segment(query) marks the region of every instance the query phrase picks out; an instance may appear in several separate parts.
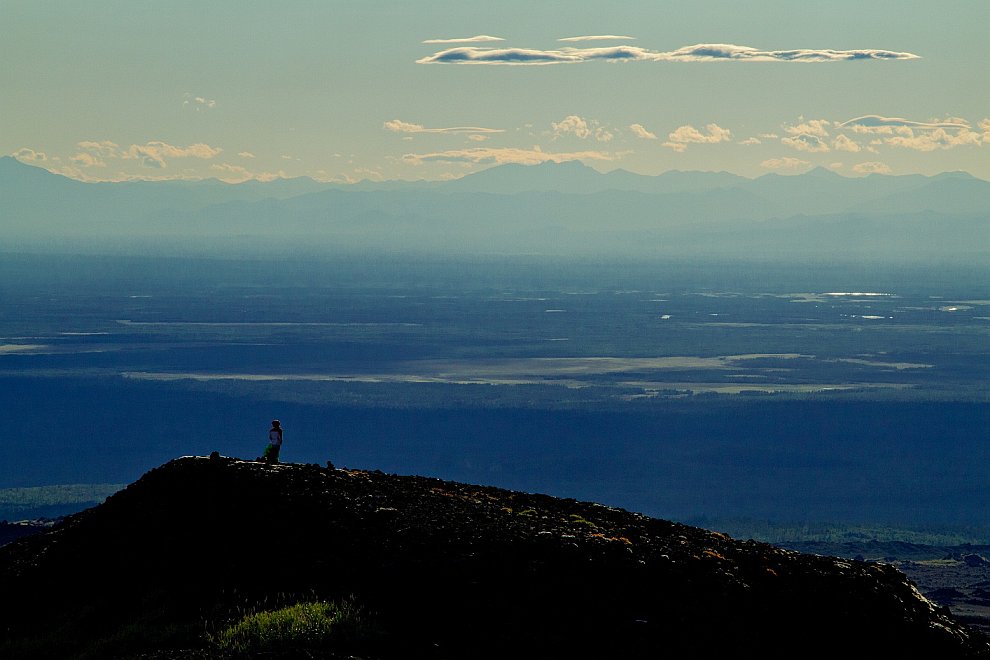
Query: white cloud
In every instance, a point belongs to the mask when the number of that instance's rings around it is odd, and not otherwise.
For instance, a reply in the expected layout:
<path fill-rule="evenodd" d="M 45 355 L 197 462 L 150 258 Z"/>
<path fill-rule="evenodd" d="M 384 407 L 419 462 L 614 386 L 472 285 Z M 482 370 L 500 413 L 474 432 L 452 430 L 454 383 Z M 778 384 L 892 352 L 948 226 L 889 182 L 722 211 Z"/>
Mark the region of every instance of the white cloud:
<path fill-rule="evenodd" d="M 184 147 L 179 147 L 160 141 L 150 141 L 143 145 L 132 144 L 122 156 L 126 159 L 136 159 L 145 167 L 163 168 L 167 166 L 165 158 L 189 158 L 210 159 L 215 157 L 221 153 L 222 149 L 212 147 L 204 143 L 197 143 Z"/>
<path fill-rule="evenodd" d="M 47 161 L 47 157 L 46 153 L 37 151 L 27 147 L 22 147 L 10 155 L 22 162 L 31 163 L 38 163 Z"/>
<path fill-rule="evenodd" d="M 331 174 L 325 170 L 321 169 L 315 171 L 311 177 L 318 181 L 328 183 L 344 183 L 349 184 L 356 183 L 356 180 L 345 173 L 343 174 L 335 175 Z"/>
<path fill-rule="evenodd" d="M 362 175 L 366 178 L 375 181 L 379 181 L 384 180 L 384 175 L 378 168 L 355 168 L 354 173 L 358 175 Z"/>
<path fill-rule="evenodd" d="M 256 157 L 253 153 L 247 151 L 243 151 L 236 154 L 242 158 L 253 159 Z"/>
<path fill-rule="evenodd" d="M 423 44 L 445 44 L 464 43 L 495 42 L 504 41 L 504 38 L 497 37 L 486 35 L 475 35 L 477 36 L 462 38 L 436 39 L 430 39 L 422 41 Z"/>
<path fill-rule="evenodd" d="M 780 61 L 785 62 L 822 62 L 868 60 L 895 60 L 918 59 L 916 54 L 874 49 L 849 50 L 803 49 L 769 51 L 729 44 L 698 44 L 671 51 L 655 51 L 639 47 L 625 45 L 593 48 L 578 48 L 566 47 L 555 50 L 546 50 L 526 48 L 483 48 L 470 46 L 447 49 L 417 60 L 421 64 L 447 63 L 451 64 L 504 65 L 542 65 L 596 61 L 709 62 L 723 61 L 752 62 Z"/>
<path fill-rule="evenodd" d="M 510 48 L 498 49 L 488 49 L 472 47 L 459 47 L 441 51 L 415 61 L 419 64 L 448 63 L 459 64 L 516 65 L 539 65 L 582 62 L 582 58 L 576 55 L 567 54 L 563 50 L 557 51 L 544 51 L 533 49 Z"/>
<path fill-rule="evenodd" d="M 761 144 L 761 140 L 755 137 L 751 137 L 744 140 L 738 142 L 738 144 L 747 146 Z"/>
<path fill-rule="evenodd" d="M 227 163 L 211 164 L 211 170 L 227 174 L 219 178 L 226 181 L 245 181 L 253 178 L 252 173 L 246 168 L 242 166 Z"/>
<path fill-rule="evenodd" d="M 653 140 L 658 139 L 656 134 L 653 133 L 648 130 L 641 124 L 631 124 L 629 128 L 635 136 L 642 139 Z"/>
<path fill-rule="evenodd" d="M 167 168 L 167 159 L 184 158 L 212 159 L 221 153 L 222 149 L 202 143 L 198 143 L 183 147 L 176 146 L 160 141 L 150 141 L 142 145 L 132 144 L 126 149 L 121 149 L 118 144 L 110 140 L 88 140 L 78 142 L 76 146 L 82 151 L 69 158 L 70 162 L 79 167 L 89 168 L 106 166 L 106 161 L 112 159 L 137 160 L 141 166 L 160 169 Z M 134 175 L 121 172 L 113 176 L 113 180 L 127 180 L 131 179 L 150 180 L 182 178 L 196 178 L 188 172 L 176 175 L 149 177 L 145 175 Z M 81 172 L 75 168 L 76 173 Z"/>
<path fill-rule="evenodd" d="M 575 115 L 569 115 L 559 122 L 551 122 L 551 126 L 553 130 L 553 140 L 568 135 L 573 135 L 581 139 L 593 138 L 597 141 L 602 142 L 606 142 L 611 141 L 614 137 L 614 133 L 604 127 L 596 120 L 587 120 Z"/>
<path fill-rule="evenodd" d="M 682 125 L 674 131 L 668 134 L 668 140 L 662 146 L 670 148 L 677 152 L 684 152 L 689 143 L 715 143 L 731 140 L 731 131 L 723 128 L 712 122 L 704 127 L 707 134 L 691 125 Z"/>
<path fill-rule="evenodd" d="M 121 156 L 118 145 L 110 140 L 104 140 L 102 141 L 82 141 L 77 143 L 77 147 L 81 149 L 96 155 L 102 158 L 116 158 Z"/>
<path fill-rule="evenodd" d="M 990 142 L 990 129 L 979 132 L 966 129 L 951 131 L 944 128 L 937 128 L 930 131 L 926 131 L 911 135 L 894 135 L 883 139 L 884 144 L 899 147 L 925 152 L 933 151 L 937 149 L 949 149 L 961 146 L 980 146 Z"/>
<path fill-rule="evenodd" d="M 99 157 L 87 152 L 80 152 L 70 158 L 69 161 L 81 167 L 105 167 L 106 163 Z"/>
<path fill-rule="evenodd" d="M 774 133 L 763 133 L 758 135 L 759 138 L 764 139 L 776 139 L 780 136 Z"/>
<path fill-rule="evenodd" d="M 923 152 L 966 146 L 979 147 L 990 142 L 990 120 L 986 119 L 979 121 L 975 131 L 965 119 L 953 117 L 925 122 L 915 121 L 897 117 L 886 117 L 875 115 L 867 115 L 852 119 L 837 125 L 840 129 L 849 130 L 855 133 L 878 136 L 870 140 L 867 150 L 876 153 L 879 146 L 884 145 L 910 149 Z"/>
<path fill-rule="evenodd" d="M 803 133 L 792 137 L 786 137 L 781 139 L 782 143 L 795 149 L 800 151 L 813 152 L 828 152 L 830 149 L 828 144 L 821 138 L 815 135 Z"/>
<path fill-rule="evenodd" d="M 481 142 L 490 139 L 488 135 L 472 134 L 468 136 L 469 140 L 477 142 Z"/>
<path fill-rule="evenodd" d="M 875 115 L 864 115 L 835 125 L 839 128 L 849 129 L 858 133 L 891 135 L 897 133 L 899 129 L 916 129 L 923 130 L 943 128 L 960 130 L 970 128 L 969 124 L 963 120 L 924 122 L 915 121 L 894 117 L 886 117 Z"/>
<path fill-rule="evenodd" d="M 255 180 L 263 182 L 269 182 L 278 179 L 288 177 L 284 171 L 272 172 L 253 172 L 242 166 L 228 163 L 211 164 L 211 170 L 221 174 L 217 177 L 221 180 L 230 183 L 238 183 L 250 180 Z"/>
<path fill-rule="evenodd" d="M 775 158 L 762 161 L 760 165 L 765 169 L 778 170 L 792 170 L 805 169 L 811 166 L 810 162 L 796 158 L 790 157 L 785 157 L 781 158 Z"/>
<path fill-rule="evenodd" d="M 585 139 L 591 135 L 591 130 L 588 125 L 587 121 L 576 115 L 569 115 L 559 122 L 552 122 L 551 124 L 555 138 L 568 134 L 572 134 L 581 139 Z"/>
<path fill-rule="evenodd" d="M 880 162 L 864 162 L 853 166 L 852 169 L 855 173 L 862 174 L 888 174 L 891 172 L 891 168 L 887 164 Z"/>
<path fill-rule="evenodd" d="M 216 101 L 213 99 L 209 99 L 202 96 L 193 96 L 192 94 L 186 93 L 184 95 L 183 106 L 188 107 L 195 110 L 212 109 L 216 107 Z"/>
<path fill-rule="evenodd" d="M 862 147 L 856 142 L 843 134 L 839 134 L 832 142 L 832 148 L 838 151 L 843 151 L 855 153 L 861 151 Z"/>
<path fill-rule="evenodd" d="M 601 41 L 607 40 L 611 41 L 616 40 L 635 40 L 636 37 L 620 35 L 587 35 L 583 36 L 577 36 L 557 39 L 561 42 Z"/>
<path fill-rule="evenodd" d="M 464 126 L 456 127 L 428 128 L 422 125 L 403 121 L 398 119 L 395 119 L 384 122 L 383 127 L 387 130 L 400 133 L 418 133 L 455 134 L 470 133 L 474 134 L 495 133 L 503 133 L 505 129 L 498 129 L 479 127 L 470 127 Z"/>
<path fill-rule="evenodd" d="M 826 137 L 829 135 L 827 128 L 833 123 L 827 120 L 818 119 L 816 120 L 800 120 L 803 122 L 794 126 L 784 126 L 784 131 L 791 135 L 799 135 L 803 134 L 812 135 L 818 137 Z"/>
<path fill-rule="evenodd" d="M 427 162 L 464 162 L 474 164 L 495 164 L 516 163 L 532 165 L 547 162 L 562 162 L 574 160 L 585 160 L 608 161 L 615 160 L 619 155 L 601 151 L 559 152 L 545 152 L 537 145 L 531 149 L 511 148 L 476 148 L 419 154 L 407 154 L 402 157 L 403 162 L 412 165 L 420 165 Z"/>

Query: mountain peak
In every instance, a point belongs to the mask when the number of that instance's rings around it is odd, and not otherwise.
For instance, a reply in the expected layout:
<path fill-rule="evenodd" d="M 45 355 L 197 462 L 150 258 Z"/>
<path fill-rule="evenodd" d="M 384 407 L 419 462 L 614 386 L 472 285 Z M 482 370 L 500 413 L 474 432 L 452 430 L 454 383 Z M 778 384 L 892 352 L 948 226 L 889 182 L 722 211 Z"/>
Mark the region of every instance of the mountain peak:
<path fill-rule="evenodd" d="M 203 621 L 294 593 L 331 601 L 350 595 L 367 609 L 384 635 L 359 652 L 383 659 L 411 657 L 657 657 L 661 655 L 761 655 L 769 648 L 795 650 L 815 639 L 816 650 L 838 653 L 854 648 L 866 655 L 954 657 L 986 649 L 986 644 L 919 595 L 900 573 L 890 566 L 799 554 L 597 504 L 427 478 L 307 465 L 269 465 L 216 456 L 180 458 L 152 471 L 99 506 L 72 517 L 56 528 L 0 548 L 0 644 L 28 644 L 61 657 L 97 648 L 107 658 L 131 630 L 129 653 L 150 652 L 156 644 L 200 646 Z"/>
<path fill-rule="evenodd" d="M 841 179 L 845 178 L 833 170 L 827 168 L 822 166 L 817 166 L 802 175 L 805 176 L 828 179 Z"/>
<path fill-rule="evenodd" d="M 41 167 L 25 163 L 12 156 L 0 156 L 0 175 L 19 174 L 17 175 L 31 174 L 55 176 L 47 170 Z"/>

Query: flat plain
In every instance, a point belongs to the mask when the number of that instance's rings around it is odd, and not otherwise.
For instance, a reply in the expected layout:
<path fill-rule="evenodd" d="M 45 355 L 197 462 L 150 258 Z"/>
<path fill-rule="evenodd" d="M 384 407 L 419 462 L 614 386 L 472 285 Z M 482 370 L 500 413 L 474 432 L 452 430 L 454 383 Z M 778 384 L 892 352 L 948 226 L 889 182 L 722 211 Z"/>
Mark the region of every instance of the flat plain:
<path fill-rule="evenodd" d="M 23 441 L 0 467 L 0 488 L 124 483 L 176 455 L 220 453 L 251 458 L 261 453 L 269 420 L 278 416 L 286 427 L 285 459 L 447 478 L 604 502 L 663 517 L 986 527 L 988 460 L 990 295 L 983 272 L 958 268 L 788 266 L 735 263 L 604 262 L 526 257 L 439 260 L 360 255 L 305 262 L 284 254 L 255 260 L 6 255 L 0 264 L 0 404 Z"/>

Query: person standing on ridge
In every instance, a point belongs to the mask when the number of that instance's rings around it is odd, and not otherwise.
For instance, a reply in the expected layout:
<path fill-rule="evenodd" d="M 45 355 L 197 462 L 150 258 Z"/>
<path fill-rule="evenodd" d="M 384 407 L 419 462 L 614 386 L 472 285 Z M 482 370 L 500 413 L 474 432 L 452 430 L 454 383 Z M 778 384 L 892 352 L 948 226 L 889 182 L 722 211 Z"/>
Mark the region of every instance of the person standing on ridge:
<path fill-rule="evenodd" d="M 268 463 L 275 464 L 279 463 L 279 455 L 283 437 L 283 430 L 278 419 L 272 420 L 272 427 L 268 433 L 269 443 L 265 450 L 263 460 Z"/>

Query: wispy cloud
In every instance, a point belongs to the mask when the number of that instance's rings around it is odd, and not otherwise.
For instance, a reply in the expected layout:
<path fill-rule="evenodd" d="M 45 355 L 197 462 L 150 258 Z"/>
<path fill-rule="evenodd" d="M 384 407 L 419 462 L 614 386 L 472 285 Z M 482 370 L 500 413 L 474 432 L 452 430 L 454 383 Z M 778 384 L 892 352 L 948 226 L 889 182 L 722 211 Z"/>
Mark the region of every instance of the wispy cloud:
<path fill-rule="evenodd" d="M 790 157 L 784 157 L 782 158 L 775 158 L 762 161 L 760 166 L 766 169 L 775 170 L 791 171 L 796 170 L 805 169 L 811 166 L 810 162 L 796 158 Z"/>
<path fill-rule="evenodd" d="M 475 164 L 496 164 L 515 163 L 531 165 L 547 162 L 562 162 L 576 160 L 610 161 L 619 158 L 617 154 L 599 151 L 559 152 L 545 152 L 537 145 L 531 149 L 511 148 L 475 148 L 419 154 L 406 154 L 401 158 L 406 164 L 419 165 L 429 162 L 457 162 Z"/>
<path fill-rule="evenodd" d="M 246 151 L 241 151 L 243 152 L 238 152 L 238 156 L 243 157 L 241 158 L 253 159 L 256 157 L 253 153 Z"/>
<path fill-rule="evenodd" d="M 731 131 L 723 128 L 713 122 L 705 126 L 706 133 L 690 125 L 682 125 L 674 131 L 668 134 L 668 141 L 663 143 L 664 147 L 670 148 L 677 152 L 682 152 L 686 150 L 688 144 L 694 143 L 703 144 L 711 144 L 731 140 Z"/>
<path fill-rule="evenodd" d="M 38 163 L 47 161 L 47 156 L 45 152 L 41 152 L 27 147 L 22 147 L 10 155 L 22 162 L 29 163 Z"/>
<path fill-rule="evenodd" d="M 215 108 L 217 104 L 215 100 L 206 98 L 202 96 L 195 96 L 189 93 L 184 94 L 183 106 L 186 107 L 197 110 L 211 109 Z"/>
<path fill-rule="evenodd" d="M 422 42 L 424 44 L 445 44 L 466 43 L 495 42 L 504 41 L 504 38 L 486 35 L 477 35 L 472 37 L 460 38 L 436 39 L 429 39 Z"/>
<path fill-rule="evenodd" d="M 862 174 L 888 174 L 891 172 L 891 168 L 887 164 L 880 162 L 864 162 L 853 166 L 852 170 L 857 173 Z"/>
<path fill-rule="evenodd" d="M 635 40 L 635 37 L 622 35 L 585 35 L 583 36 L 578 36 L 561 38 L 557 41 L 564 42 L 600 41 L 629 40 Z"/>
<path fill-rule="evenodd" d="M 653 133 L 648 130 L 642 125 L 637 123 L 629 126 L 630 131 L 637 137 L 642 139 L 653 140 L 658 139 L 656 134 Z"/>
<path fill-rule="evenodd" d="M 504 133 L 505 129 L 497 129 L 481 127 L 470 127 L 466 126 L 434 128 L 428 128 L 422 125 L 406 122 L 398 119 L 395 119 L 384 122 L 383 128 L 393 132 L 404 133 L 423 133 L 446 134 L 462 134 L 467 133 L 478 134 Z"/>
<path fill-rule="evenodd" d="M 748 146 L 757 145 L 762 143 L 761 140 L 755 137 L 751 137 L 744 140 L 738 142 L 738 144 Z"/>
<path fill-rule="evenodd" d="M 869 60 L 907 60 L 920 58 L 916 54 L 876 49 L 844 50 L 818 49 L 767 50 L 729 44 L 698 44 L 671 51 L 657 51 L 639 47 L 625 45 L 590 48 L 576 48 L 568 47 L 552 50 L 524 48 L 498 48 L 460 47 L 443 50 L 418 60 L 419 64 L 435 64 L 542 65 L 586 62 L 591 61 L 710 62 L 723 61 L 752 62 L 823 62 Z"/>

